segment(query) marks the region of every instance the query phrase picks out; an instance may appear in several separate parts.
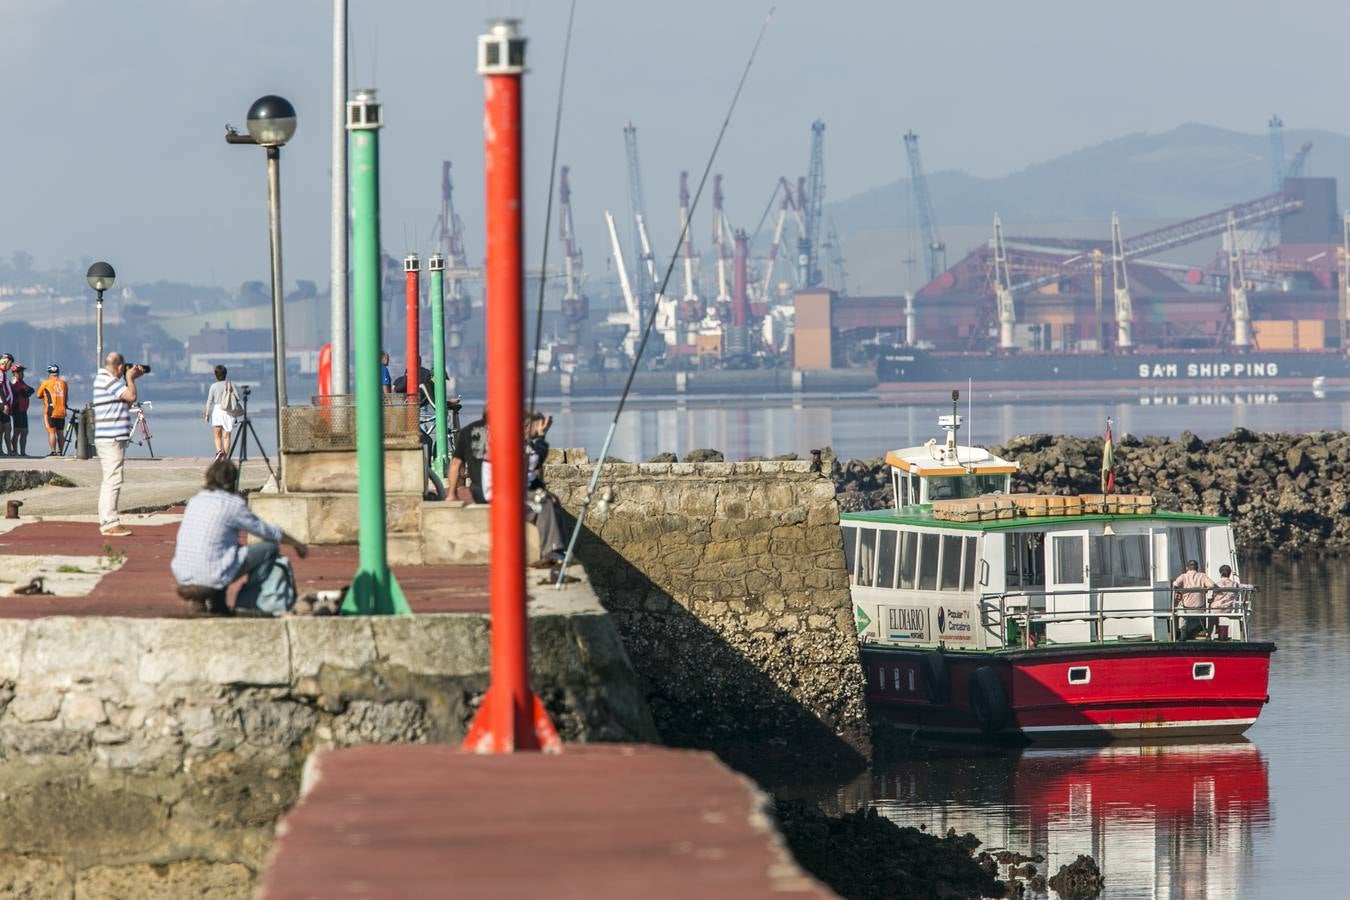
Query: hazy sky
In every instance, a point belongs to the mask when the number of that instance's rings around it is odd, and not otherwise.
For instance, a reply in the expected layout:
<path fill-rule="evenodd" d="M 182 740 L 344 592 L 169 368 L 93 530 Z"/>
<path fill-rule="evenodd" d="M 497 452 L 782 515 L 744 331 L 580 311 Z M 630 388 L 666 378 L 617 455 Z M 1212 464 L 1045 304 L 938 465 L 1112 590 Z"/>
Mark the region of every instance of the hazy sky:
<path fill-rule="evenodd" d="M 1347 130 L 1337 98 L 1350 3 L 1140 2 L 1110 8 L 1081 2 L 923 3 L 781 0 L 719 157 L 733 225 L 754 228 L 778 174 L 805 174 L 812 119 L 825 119 L 827 195 L 835 200 L 906 175 L 901 134 L 918 131 L 927 167 L 995 176 L 1130 131 L 1163 131 L 1190 120 L 1256 133 L 1276 111 L 1288 126 Z M 331 2 L 325 0 L 5 0 L 0 3 L 0 72 L 10 124 L 4 143 L 0 256 L 27 249 L 41 268 L 90 257 L 108 259 L 129 282 L 175 279 L 230 286 L 267 276 L 265 166 L 262 150 L 224 144 L 225 123 L 241 127 L 250 101 L 267 92 L 286 95 L 298 109 L 299 131 L 282 155 L 286 281 L 328 279 Z M 572 167 L 574 206 L 589 270 L 602 276 L 609 250 L 602 238 L 603 210 L 627 211 L 622 128 L 629 119 L 639 128 L 645 192 L 659 257 L 668 255 L 677 227 L 676 190 L 679 169 L 700 173 L 768 4 L 743 0 L 579 0 L 559 159 Z M 475 38 L 491 15 L 520 15 L 531 44 L 526 113 L 530 257 L 537 262 L 567 1 L 350 0 L 354 87 L 375 86 L 386 107 L 382 146 L 383 233 L 386 250 L 426 252 L 439 207 L 440 160 L 452 159 L 471 260 L 482 257 L 481 79 L 475 72 Z M 709 242 L 710 190 L 696 216 L 696 242 Z"/>

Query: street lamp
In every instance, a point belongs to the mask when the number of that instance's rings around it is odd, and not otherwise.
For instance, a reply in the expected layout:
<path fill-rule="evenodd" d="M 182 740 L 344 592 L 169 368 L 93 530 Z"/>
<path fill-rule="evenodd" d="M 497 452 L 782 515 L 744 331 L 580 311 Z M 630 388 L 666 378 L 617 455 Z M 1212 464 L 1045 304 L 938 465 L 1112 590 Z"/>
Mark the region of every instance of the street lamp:
<path fill-rule="evenodd" d="M 266 95 L 255 101 L 248 110 L 246 126 L 249 134 L 245 135 L 226 125 L 226 143 L 256 144 L 264 146 L 267 155 L 273 326 L 273 338 L 277 447 L 279 457 L 283 446 L 282 411 L 287 404 L 281 235 L 279 165 L 280 149 L 294 134 L 297 126 L 295 110 L 291 103 L 280 96 Z"/>
<path fill-rule="evenodd" d="M 96 291 L 96 351 L 97 355 L 96 368 L 103 366 L 103 296 L 105 291 L 111 289 L 115 282 L 116 274 L 113 266 L 106 262 L 100 261 L 92 264 L 89 268 L 86 275 L 87 281 L 91 288 Z"/>

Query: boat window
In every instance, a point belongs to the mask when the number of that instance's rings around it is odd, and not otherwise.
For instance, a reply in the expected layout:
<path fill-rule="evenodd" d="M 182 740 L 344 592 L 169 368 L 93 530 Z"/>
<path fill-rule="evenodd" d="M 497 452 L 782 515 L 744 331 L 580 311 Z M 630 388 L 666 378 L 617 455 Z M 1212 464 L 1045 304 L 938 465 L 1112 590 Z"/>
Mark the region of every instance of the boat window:
<path fill-rule="evenodd" d="M 1193 664 L 1193 679 L 1198 680 L 1212 680 L 1214 676 L 1214 664 L 1210 662 L 1198 662 Z"/>
<path fill-rule="evenodd" d="M 908 672 L 908 689 L 911 693 L 915 691 L 916 687 L 915 669 L 909 667 Z"/>
<path fill-rule="evenodd" d="M 1149 536 L 1144 534 L 1127 534 L 1123 535 L 1097 535 L 1090 538 L 1091 586 L 1098 588 L 1131 587 L 1148 586 L 1152 581 L 1149 560 Z"/>
<path fill-rule="evenodd" d="M 1042 561 L 1041 547 L 1043 546 L 1044 534 L 1039 532 L 1019 532 L 1007 534 L 1005 548 L 1006 570 L 1006 584 L 1010 590 L 1032 587 L 1042 587 L 1045 582 Z"/>
<path fill-rule="evenodd" d="M 910 505 L 911 501 L 909 495 L 909 486 L 907 474 L 896 468 L 892 468 L 892 473 L 893 491 L 897 508 Z"/>
<path fill-rule="evenodd" d="M 1075 667 L 1070 667 L 1068 671 L 1068 682 L 1071 684 L 1085 684 L 1090 682 L 1090 669 L 1086 666 L 1077 666 Z"/>
<path fill-rule="evenodd" d="M 1186 562 L 1192 558 L 1198 561 L 1200 572 L 1208 571 L 1204 551 L 1204 529 L 1200 527 L 1174 527 L 1167 529 L 1168 557 L 1168 571 L 1161 574 L 1169 581 L 1184 571 Z"/>
<path fill-rule="evenodd" d="M 902 589 L 914 589 L 916 582 L 916 575 L 918 560 L 919 533 L 911 531 L 902 531 L 900 535 L 900 560 L 898 586 Z"/>
<path fill-rule="evenodd" d="M 861 528 L 859 542 L 859 560 L 857 584 L 861 586 L 872 586 L 873 578 L 877 532 L 876 528 Z"/>
<path fill-rule="evenodd" d="M 976 474 L 956 476 L 937 476 L 928 478 L 928 500 L 972 498 L 994 493 L 1007 492 L 1010 476 L 1003 474 Z"/>
<path fill-rule="evenodd" d="M 856 560 L 857 527 L 845 524 L 841 526 L 843 540 L 843 544 L 847 567 L 850 574 L 850 580 L 856 582 Z"/>
<path fill-rule="evenodd" d="M 919 557 L 919 570 L 917 590 L 936 590 L 939 562 L 939 534 L 926 533 L 921 535 L 921 545 Z"/>
<path fill-rule="evenodd" d="M 1056 584 L 1081 584 L 1084 578 L 1083 539 L 1077 535 L 1053 535 L 1053 561 Z"/>
<path fill-rule="evenodd" d="M 893 681 L 894 689 L 898 692 L 901 688 L 900 669 L 898 666 L 893 668 Z"/>
<path fill-rule="evenodd" d="M 895 569 L 898 533 L 892 530 L 880 530 L 879 537 L 878 560 L 876 578 L 876 586 L 884 588 L 895 588 Z"/>
<path fill-rule="evenodd" d="M 976 544 L 976 538 L 967 536 L 963 541 L 963 568 L 962 589 L 968 591 L 973 590 L 975 586 Z"/>
<path fill-rule="evenodd" d="M 942 542 L 940 590 L 959 591 L 960 585 L 962 546 L 962 537 L 955 535 L 942 535 Z"/>

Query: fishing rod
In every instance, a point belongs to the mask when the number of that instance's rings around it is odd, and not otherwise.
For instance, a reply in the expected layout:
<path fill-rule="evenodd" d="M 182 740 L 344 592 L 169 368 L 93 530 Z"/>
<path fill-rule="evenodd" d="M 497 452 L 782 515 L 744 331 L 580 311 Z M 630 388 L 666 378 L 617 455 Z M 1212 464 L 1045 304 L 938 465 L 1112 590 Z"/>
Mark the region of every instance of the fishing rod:
<path fill-rule="evenodd" d="M 538 354 L 541 342 L 547 266 L 552 209 L 563 108 L 564 91 L 570 55 L 570 47 L 576 4 L 576 0 L 571 0 L 567 25 L 559 86 L 558 91 L 550 168 L 550 177 L 547 195 L 542 256 L 540 268 L 539 291 L 535 324 L 533 351 L 529 362 L 531 375 L 529 401 L 526 412 L 534 411 L 538 376 Z"/>
<path fill-rule="evenodd" d="M 654 302 L 628 373 L 626 381 L 585 494 L 560 567 L 555 588 L 560 589 L 566 579 L 565 571 L 574 554 L 575 546 L 599 480 L 601 470 L 616 432 L 617 426 L 658 314 L 660 306 L 659 302 Z M 699 182 L 689 212 L 684 221 L 656 296 L 664 297 L 700 199 L 762 41 L 773 16 L 775 7 L 771 7 L 762 24 L 740 77 Z"/>

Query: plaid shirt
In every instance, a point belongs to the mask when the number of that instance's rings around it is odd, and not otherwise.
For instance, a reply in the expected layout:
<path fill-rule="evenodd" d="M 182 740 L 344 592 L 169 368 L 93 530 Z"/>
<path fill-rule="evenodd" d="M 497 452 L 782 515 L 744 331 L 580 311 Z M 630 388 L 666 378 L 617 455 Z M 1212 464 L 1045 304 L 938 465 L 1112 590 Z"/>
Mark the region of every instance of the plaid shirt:
<path fill-rule="evenodd" d="M 189 500 L 178 533 L 175 553 L 171 563 L 171 571 L 179 584 L 223 588 L 233 580 L 242 564 L 247 549 L 238 542 L 240 529 L 264 540 L 280 541 L 284 530 L 260 519 L 250 511 L 242 497 L 225 491 L 203 490 Z"/>

